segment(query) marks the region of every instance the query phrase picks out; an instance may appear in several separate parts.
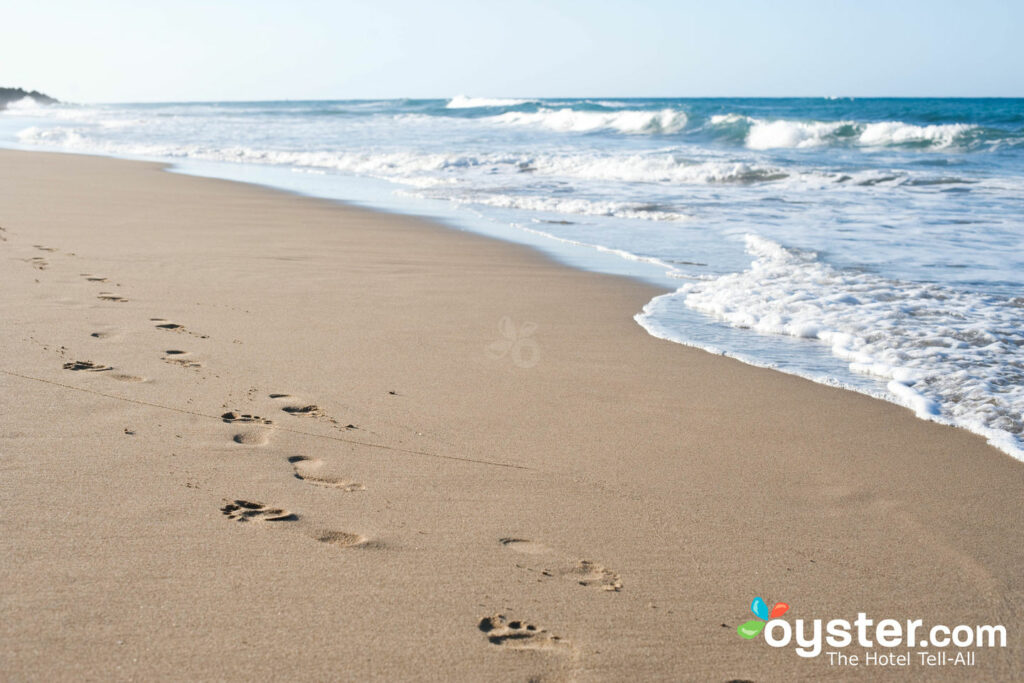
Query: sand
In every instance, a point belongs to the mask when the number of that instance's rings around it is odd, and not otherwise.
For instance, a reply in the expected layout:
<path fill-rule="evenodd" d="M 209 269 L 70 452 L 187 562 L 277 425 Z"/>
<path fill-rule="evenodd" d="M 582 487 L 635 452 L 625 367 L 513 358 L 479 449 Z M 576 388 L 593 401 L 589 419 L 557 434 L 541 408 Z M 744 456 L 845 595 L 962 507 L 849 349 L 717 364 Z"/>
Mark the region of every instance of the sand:
<path fill-rule="evenodd" d="M 0 678 L 7 680 L 291 679 L 554 680 L 697 680 L 895 677 L 1005 679 L 1022 675 L 1024 466 L 964 431 L 922 421 L 895 405 L 652 338 L 631 319 L 656 290 L 638 282 L 565 268 L 528 249 L 431 224 L 252 186 L 166 173 L 160 165 L 69 155 L 4 151 L 0 153 L 0 583 Z M 920 618 L 927 624 L 1003 624 L 1009 635 L 1006 649 L 978 649 L 975 667 L 848 668 L 737 637 L 754 596 L 791 605 L 787 619 Z"/>

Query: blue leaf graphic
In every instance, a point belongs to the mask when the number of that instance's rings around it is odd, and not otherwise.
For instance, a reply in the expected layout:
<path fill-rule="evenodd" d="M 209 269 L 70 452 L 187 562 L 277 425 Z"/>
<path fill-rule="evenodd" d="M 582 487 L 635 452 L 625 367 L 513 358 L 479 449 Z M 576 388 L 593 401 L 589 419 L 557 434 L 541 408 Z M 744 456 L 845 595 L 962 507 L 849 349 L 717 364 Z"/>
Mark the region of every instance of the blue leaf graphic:
<path fill-rule="evenodd" d="M 770 612 L 768 607 L 764 600 L 760 597 L 756 597 L 752 602 L 751 606 L 751 610 L 753 614 L 763 620 L 768 621 Z"/>

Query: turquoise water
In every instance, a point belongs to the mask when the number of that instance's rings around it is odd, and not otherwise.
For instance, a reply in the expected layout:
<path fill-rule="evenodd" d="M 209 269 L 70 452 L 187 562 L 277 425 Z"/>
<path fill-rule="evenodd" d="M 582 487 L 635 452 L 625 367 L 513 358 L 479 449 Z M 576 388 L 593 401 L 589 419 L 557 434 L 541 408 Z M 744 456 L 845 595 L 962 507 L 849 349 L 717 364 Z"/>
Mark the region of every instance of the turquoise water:
<path fill-rule="evenodd" d="M 463 227 L 533 244 L 584 267 L 639 276 L 659 283 L 670 293 L 651 302 L 636 318 L 652 334 L 871 393 L 908 406 L 922 417 L 969 427 L 1016 457 L 1024 455 L 1024 100 L 1006 99 L 481 99 L 459 97 L 441 100 L 190 103 L 107 105 L 17 106 L 0 116 L 0 136 L 6 145 L 171 160 L 194 172 L 252 179 L 306 193 L 360 201 L 384 208 L 435 215 Z"/>

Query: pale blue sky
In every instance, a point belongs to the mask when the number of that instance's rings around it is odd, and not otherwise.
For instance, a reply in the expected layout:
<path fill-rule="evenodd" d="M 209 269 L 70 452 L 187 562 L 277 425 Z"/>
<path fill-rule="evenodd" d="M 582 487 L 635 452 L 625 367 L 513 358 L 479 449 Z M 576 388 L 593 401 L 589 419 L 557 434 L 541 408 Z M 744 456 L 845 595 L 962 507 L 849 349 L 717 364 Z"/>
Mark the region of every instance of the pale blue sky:
<path fill-rule="evenodd" d="M 637 0 L 628 3 L 593 0 L 361 0 L 357 2 L 242 0 L 203 2 L 196 0 L 0 1 L 4 29 L 0 44 L 0 85 L 37 88 L 63 99 L 87 102 L 258 99 L 496 96 L 928 96 L 1024 96 L 1024 2 L 901 0 L 845 2 L 778 0 L 773 2 Z"/>

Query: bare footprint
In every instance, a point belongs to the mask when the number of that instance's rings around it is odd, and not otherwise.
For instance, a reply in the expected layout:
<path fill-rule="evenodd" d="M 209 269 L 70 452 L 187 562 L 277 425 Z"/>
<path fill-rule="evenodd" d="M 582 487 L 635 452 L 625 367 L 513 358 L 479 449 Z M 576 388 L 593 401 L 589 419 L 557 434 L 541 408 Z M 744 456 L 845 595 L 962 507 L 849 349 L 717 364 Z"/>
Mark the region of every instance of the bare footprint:
<path fill-rule="evenodd" d="M 186 368 L 195 369 L 202 367 L 200 362 L 188 358 L 188 352 L 180 350 L 165 350 L 165 356 L 161 359 L 167 363 L 181 366 Z"/>
<path fill-rule="evenodd" d="M 209 338 L 208 335 L 199 334 L 189 330 L 183 325 L 165 320 L 161 318 L 151 318 L 150 321 L 155 323 L 155 327 L 159 329 L 185 333 L 198 338 L 203 339 Z"/>
<path fill-rule="evenodd" d="M 515 650 L 530 650 L 563 651 L 568 649 L 568 643 L 560 638 L 539 627 L 521 620 L 509 620 L 502 614 L 482 618 L 478 623 L 478 627 L 487 637 L 488 641 L 492 644 Z"/>
<path fill-rule="evenodd" d="M 588 560 L 580 560 L 575 567 L 565 574 L 575 579 L 580 586 L 596 587 L 602 590 L 616 592 L 620 591 L 622 587 L 622 582 L 618 574 L 600 565 Z"/>
<path fill-rule="evenodd" d="M 298 416 L 303 416 L 320 417 L 325 416 L 323 412 L 317 405 L 305 405 L 303 406 L 286 406 L 282 408 L 283 411 L 290 414 Z"/>
<path fill-rule="evenodd" d="M 123 382 L 130 383 L 145 382 L 146 378 L 134 375 L 123 373 L 113 373 L 109 377 Z"/>
<path fill-rule="evenodd" d="M 230 411 L 222 414 L 221 419 L 226 423 L 243 423 L 272 424 L 272 421 L 252 414 L 241 414 L 235 411 Z"/>
<path fill-rule="evenodd" d="M 298 520 L 298 515 L 279 508 L 273 508 L 263 504 L 239 499 L 228 503 L 221 508 L 221 512 L 230 519 L 240 522 L 289 522 Z"/>
<path fill-rule="evenodd" d="M 501 545 L 515 552 L 540 557 L 546 556 L 551 561 L 531 567 L 516 565 L 529 571 L 538 571 L 542 576 L 567 578 L 573 580 L 580 586 L 597 588 L 604 591 L 619 592 L 623 585 L 619 574 L 597 563 L 587 559 L 571 560 L 542 543 L 520 538 L 499 538 Z"/>
<path fill-rule="evenodd" d="M 110 366 L 94 363 L 90 361 L 72 361 L 70 362 L 64 363 L 63 368 L 67 370 L 78 371 L 99 372 L 110 371 L 114 369 Z"/>
<path fill-rule="evenodd" d="M 348 492 L 352 492 L 366 490 L 364 485 L 341 477 L 318 473 L 324 464 L 322 460 L 305 456 L 293 456 L 288 458 L 288 462 L 293 465 L 295 478 L 316 485 L 335 488 Z"/>
<path fill-rule="evenodd" d="M 264 445 L 269 442 L 269 436 L 266 430 L 250 430 L 235 434 L 231 439 L 236 443 L 243 445 L 255 446 Z"/>
<path fill-rule="evenodd" d="M 112 293 L 106 292 L 101 292 L 97 297 L 99 300 L 117 302 L 123 303 L 128 301 L 128 299 Z"/>
<path fill-rule="evenodd" d="M 301 403 L 298 399 L 287 393 L 273 393 L 268 396 L 274 400 L 290 402 L 289 404 L 282 407 L 282 411 L 295 416 L 302 416 L 320 418 L 327 418 L 326 413 L 318 406 L 314 404 L 307 404 Z"/>
<path fill-rule="evenodd" d="M 372 545 L 366 537 L 359 534 L 339 531 L 329 531 L 319 533 L 314 537 L 320 542 L 342 548 L 358 548 L 369 547 Z"/>

